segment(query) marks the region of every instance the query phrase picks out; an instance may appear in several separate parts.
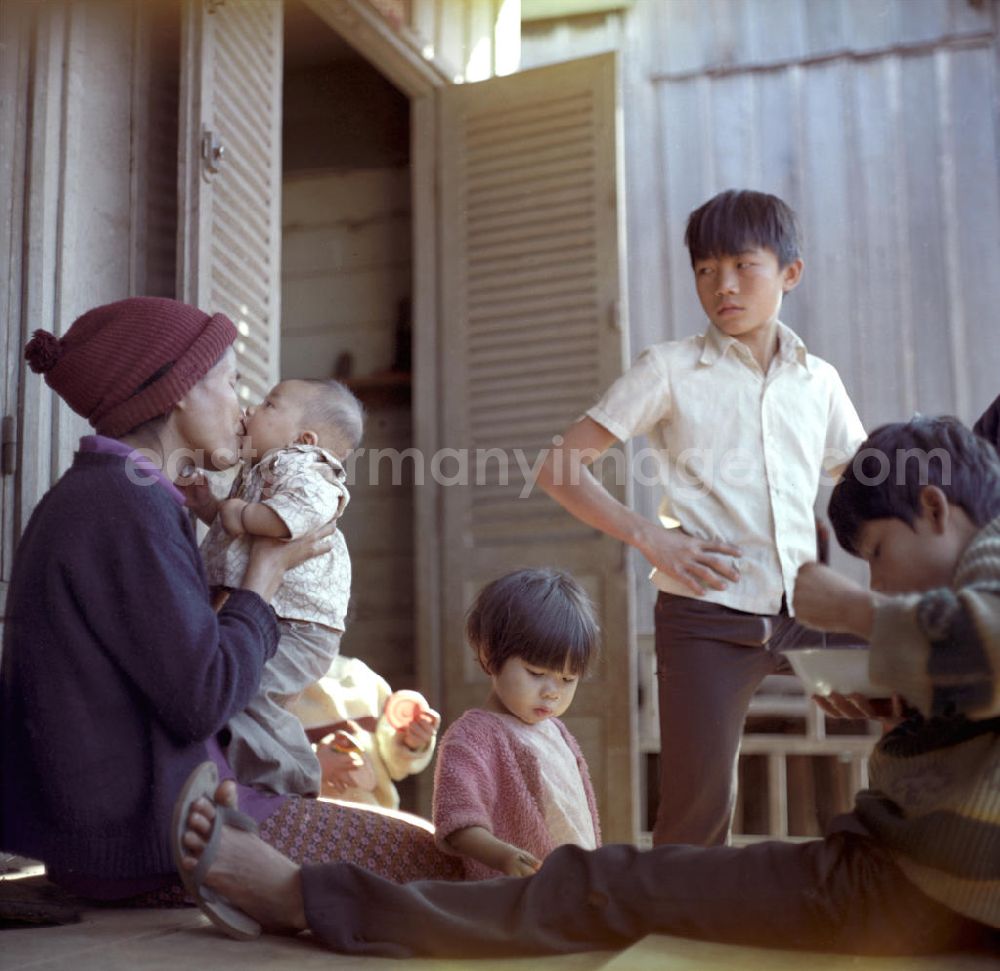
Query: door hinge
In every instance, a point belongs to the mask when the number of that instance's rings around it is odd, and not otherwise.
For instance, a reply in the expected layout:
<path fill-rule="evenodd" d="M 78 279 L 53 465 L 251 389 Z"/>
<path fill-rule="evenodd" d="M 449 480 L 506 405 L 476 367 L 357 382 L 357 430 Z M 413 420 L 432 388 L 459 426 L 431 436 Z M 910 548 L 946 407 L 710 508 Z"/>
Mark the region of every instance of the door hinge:
<path fill-rule="evenodd" d="M 2 420 L 2 441 L 0 441 L 0 474 L 6 476 L 15 474 L 17 461 L 17 428 L 14 416 L 4 416 Z"/>

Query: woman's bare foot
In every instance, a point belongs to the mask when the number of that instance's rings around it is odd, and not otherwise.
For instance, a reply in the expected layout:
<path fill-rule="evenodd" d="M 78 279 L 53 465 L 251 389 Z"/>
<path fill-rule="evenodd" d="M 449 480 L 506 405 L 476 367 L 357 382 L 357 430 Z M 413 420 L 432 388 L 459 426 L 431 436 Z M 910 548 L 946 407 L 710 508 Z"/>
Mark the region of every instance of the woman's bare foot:
<path fill-rule="evenodd" d="M 296 932 L 306 929 L 306 924 L 299 866 L 255 835 L 226 825 L 223 832 L 215 858 L 203 882 L 260 923 L 264 929 L 273 932 Z M 228 780 L 221 783 L 215 793 L 215 803 L 203 797 L 192 804 L 181 843 L 184 849 L 181 865 L 185 870 L 193 870 L 197 865 L 207 843 L 216 813 L 216 803 L 234 807 L 237 801 L 236 784 Z"/>

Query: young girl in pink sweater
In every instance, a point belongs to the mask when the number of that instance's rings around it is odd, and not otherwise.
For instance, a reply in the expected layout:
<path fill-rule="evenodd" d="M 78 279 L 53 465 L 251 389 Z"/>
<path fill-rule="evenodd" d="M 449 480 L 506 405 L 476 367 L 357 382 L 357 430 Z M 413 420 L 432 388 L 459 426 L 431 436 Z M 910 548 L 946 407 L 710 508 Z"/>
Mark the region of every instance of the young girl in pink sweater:
<path fill-rule="evenodd" d="M 448 729 L 440 743 L 435 774 L 434 821 L 439 847 L 463 857 L 467 879 L 483 879 L 500 875 L 525 876 L 535 872 L 546 855 L 559 844 L 575 843 L 589 850 L 600 846 L 599 822 L 587 765 L 577 743 L 558 717 L 567 710 L 597 648 L 599 632 L 588 596 L 570 575 L 552 570 L 521 570 L 489 583 L 479 594 L 467 617 L 466 637 L 493 686 L 483 707 L 469 710 Z"/>

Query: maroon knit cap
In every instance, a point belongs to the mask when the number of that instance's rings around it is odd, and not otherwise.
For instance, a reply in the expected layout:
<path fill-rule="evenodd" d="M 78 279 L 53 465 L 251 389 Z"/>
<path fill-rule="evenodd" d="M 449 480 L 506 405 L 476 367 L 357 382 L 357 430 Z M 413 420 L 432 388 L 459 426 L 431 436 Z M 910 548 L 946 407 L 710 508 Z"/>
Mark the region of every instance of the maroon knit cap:
<path fill-rule="evenodd" d="M 211 316 L 194 307 L 166 298 L 134 297 L 92 309 L 77 319 L 62 339 L 38 329 L 26 347 L 25 357 L 34 372 L 44 373 L 47 384 L 76 412 L 87 419 L 100 435 L 119 438 L 146 421 L 166 414 L 213 366 L 237 336 L 236 326 L 223 314 Z"/>

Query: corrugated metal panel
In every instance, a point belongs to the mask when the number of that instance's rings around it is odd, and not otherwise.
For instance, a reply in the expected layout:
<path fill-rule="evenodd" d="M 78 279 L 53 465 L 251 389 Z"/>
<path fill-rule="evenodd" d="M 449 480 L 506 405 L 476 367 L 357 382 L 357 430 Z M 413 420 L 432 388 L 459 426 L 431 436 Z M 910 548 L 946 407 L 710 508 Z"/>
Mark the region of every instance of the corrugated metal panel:
<path fill-rule="evenodd" d="M 635 12 L 659 42 L 651 46 L 646 68 L 653 74 L 718 72 L 783 60 L 811 59 L 846 52 L 867 54 L 890 44 L 934 43 L 944 36 L 975 35 L 991 20 L 990 4 L 975 6 L 964 0 L 725 0 L 649 0 L 635 5 Z"/>

